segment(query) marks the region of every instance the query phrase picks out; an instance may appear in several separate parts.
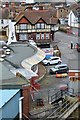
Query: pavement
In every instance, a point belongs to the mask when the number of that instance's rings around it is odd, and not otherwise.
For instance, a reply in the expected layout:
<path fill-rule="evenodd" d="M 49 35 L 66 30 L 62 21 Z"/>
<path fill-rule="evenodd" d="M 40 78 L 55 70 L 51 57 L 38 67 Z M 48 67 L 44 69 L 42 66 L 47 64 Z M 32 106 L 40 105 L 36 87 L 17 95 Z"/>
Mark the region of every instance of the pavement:
<path fill-rule="evenodd" d="M 45 66 L 42 65 L 42 63 L 39 63 L 38 67 L 39 71 L 38 73 L 38 77 L 36 81 L 38 82 L 39 81 L 44 77 L 46 73 L 46 69 Z"/>

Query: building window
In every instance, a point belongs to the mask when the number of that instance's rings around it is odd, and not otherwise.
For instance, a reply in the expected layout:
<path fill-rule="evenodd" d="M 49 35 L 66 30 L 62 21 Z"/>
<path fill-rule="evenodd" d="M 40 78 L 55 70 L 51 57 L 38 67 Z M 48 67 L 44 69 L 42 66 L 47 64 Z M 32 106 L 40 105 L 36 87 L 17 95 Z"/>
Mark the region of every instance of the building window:
<path fill-rule="evenodd" d="M 20 24 L 20 29 L 22 30 L 27 29 L 27 24 Z"/>
<path fill-rule="evenodd" d="M 49 39 L 49 33 L 46 33 L 46 39 Z"/>
<path fill-rule="evenodd" d="M 41 23 L 41 28 L 44 29 L 45 28 L 45 24 L 43 23 Z"/>
<path fill-rule="evenodd" d="M 4 23 L 2 18 L 1 20 L 1 24 L 3 24 Z"/>
<path fill-rule="evenodd" d="M 40 38 L 40 33 L 37 33 L 36 35 L 36 39 L 39 40 Z"/>
<path fill-rule="evenodd" d="M 44 33 L 41 34 L 41 39 L 44 39 Z"/>
<path fill-rule="evenodd" d="M 45 24 L 43 23 L 37 23 L 36 26 L 37 29 L 44 29 L 45 28 Z"/>
<path fill-rule="evenodd" d="M 27 29 L 32 29 L 32 26 L 30 24 L 25 27 L 29 28 Z M 27 26 L 28 26 L 29 27 L 27 27 Z"/>
<path fill-rule="evenodd" d="M 22 40 L 27 40 L 27 34 L 19 34 L 19 39 Z"/>
<path fill-rule="evenodd" d="M 37 23 L 36 25 L 36 29 L 37 27 L 39 30 L 40 26 L 40 23 Z"/>

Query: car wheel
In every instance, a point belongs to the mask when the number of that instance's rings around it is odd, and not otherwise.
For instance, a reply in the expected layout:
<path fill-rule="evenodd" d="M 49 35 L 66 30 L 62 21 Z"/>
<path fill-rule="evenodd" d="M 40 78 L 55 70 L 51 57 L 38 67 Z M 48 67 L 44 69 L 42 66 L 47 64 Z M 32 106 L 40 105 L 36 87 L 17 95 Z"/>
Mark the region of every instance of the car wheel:
<path fill-rule="evenodd" d="M 54 73 L 57 74 L 57 72 Z"/>
<path fill-rule="evenodd" d="M 59 64 L 61 64 L 60 60 L 58 63 Z"/>
<path fill-rule="evenodd" d="M 50 63 L 47 63 L 47 65 L 50 65 Z"/>

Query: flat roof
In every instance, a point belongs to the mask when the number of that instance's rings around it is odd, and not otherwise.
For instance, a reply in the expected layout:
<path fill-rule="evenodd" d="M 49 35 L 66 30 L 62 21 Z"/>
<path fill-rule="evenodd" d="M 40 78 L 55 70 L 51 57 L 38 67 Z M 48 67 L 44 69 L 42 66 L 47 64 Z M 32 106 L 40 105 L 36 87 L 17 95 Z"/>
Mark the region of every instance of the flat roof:
<path fill-rule="evenodd" d="M 2 90 L 0 88 L 0 108 L 2 108 L 14 95 L 18 93 L 20 89 L 10 89 L 12 90 L 8 89 Z"/>
<path fill-rule="evenodd" d="M 27 43 L 20 43 L 16 42 L 18 43 L 11 44 L 7 46 L 8 48 L 7 47 L 8 51 L 10 48 L 11 53 L 10 51 L 11 54 L 10 55 L 6 55 L 6 57 L 2 58 L 5 60 L 1 61 L 0 62 L 0 87 L 2 86 L 6 86 L 5 87 L 12 85 L 13 86 L 17 85 L 16 86 L 26 85 L 24 84 L 29 85 L 30 85 L 29 81 L 27 80 L 31 78 L 28 77 L 32 76 L 31 77 L 36 75 L 38 75 L 34 73 L 31 69 L 32 66 L 39 63 L 40 62 L 45 58 L 45 53 L 41 50 L 38 48 L 31 45 Z M 17 76 L 16 78 L 16 73 L 18 72 L 25 77 L 24 79 Z M 5 52 L 6 48 L 3 48 L 5 54 Z M 28 72 L 28 74 L 25 73 Z"/>
<path fill-rule="evenodd" d="M 6 56 L 2 62 L 0 60 L 0 85 L 17 85 L 21 84 L 19 85 L 23 84 L 21 85 L 29 83 L 24 79 L 20 79 L 19 81 L 19 78 L 9 70 L 13 69 L 22 68 L 24 67 L 21 65 L 21 63 L 23 60 L 32 56 L 35 54 L 36 54 L 37 50 L 38 49 L 34 49 L 31 45 L 25 44 L 21 43 L 23 44 L 16 43 L 18 44 L 12 44 L 8 46 L 8 50 L 9 48 L 11 50 L 11 54 L 10 55 L 6 55 Z M 5 52 L 5 49 L 4 50 Z"/>

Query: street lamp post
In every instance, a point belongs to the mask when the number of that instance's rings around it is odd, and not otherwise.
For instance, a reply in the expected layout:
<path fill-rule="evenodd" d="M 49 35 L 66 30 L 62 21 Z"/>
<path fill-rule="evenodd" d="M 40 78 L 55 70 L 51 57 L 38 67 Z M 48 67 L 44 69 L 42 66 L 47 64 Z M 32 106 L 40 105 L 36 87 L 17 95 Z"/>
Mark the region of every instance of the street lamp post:
<path fill-rule="evenodd" d="M 19 120 L 22 120 L 22 101 L 24 97 L 20 97 L 19 100 Z"/>

